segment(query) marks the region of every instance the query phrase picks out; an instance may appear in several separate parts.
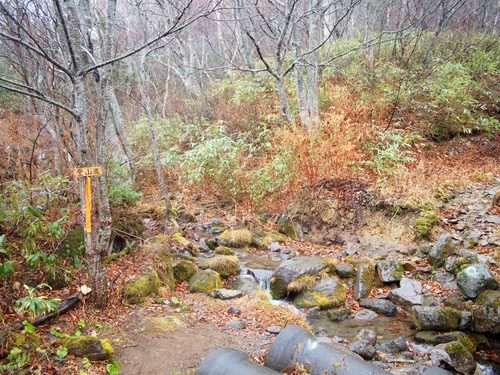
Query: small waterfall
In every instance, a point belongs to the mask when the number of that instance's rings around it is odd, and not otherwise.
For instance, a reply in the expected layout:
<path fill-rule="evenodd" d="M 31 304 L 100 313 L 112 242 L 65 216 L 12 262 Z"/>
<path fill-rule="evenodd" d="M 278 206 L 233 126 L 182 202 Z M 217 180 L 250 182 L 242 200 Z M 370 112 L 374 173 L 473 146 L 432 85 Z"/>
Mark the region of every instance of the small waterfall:
<path fill-rule="evenodd" d="M 270 282 L 271 276 L 273 271 L 269 270 L 257 269 L 252 269 L 251 271 L 253 272 L 254 276 L 258 283 L 259 287 L 263 290 L 269 290 L 270 288 Z"/>
<path fill-rule="evenodd" d="M 247 274 L 252 276 L 258 284 L 261 289 L 264 290 L 269 290 L 270 288 L 270 279 L 273 271 L 271 270 L 252 268 L 244 268 L 242 271 L 243 274 Z"/>

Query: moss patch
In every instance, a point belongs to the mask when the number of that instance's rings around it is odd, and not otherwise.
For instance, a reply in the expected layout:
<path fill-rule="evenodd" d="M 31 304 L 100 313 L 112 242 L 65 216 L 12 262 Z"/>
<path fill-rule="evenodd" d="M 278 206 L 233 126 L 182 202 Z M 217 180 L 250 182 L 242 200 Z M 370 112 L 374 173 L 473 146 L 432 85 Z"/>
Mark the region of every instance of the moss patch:
<path fill-rule="evenodd" d="M 432 228 L 439 223 L 439 216 L 434 208 L 427 207 L 427 208 L 423 210 L 418 218 L 416 219 L 415 226 L 417 233 L 420 238 L 429 238 L 431 233 Z"/>

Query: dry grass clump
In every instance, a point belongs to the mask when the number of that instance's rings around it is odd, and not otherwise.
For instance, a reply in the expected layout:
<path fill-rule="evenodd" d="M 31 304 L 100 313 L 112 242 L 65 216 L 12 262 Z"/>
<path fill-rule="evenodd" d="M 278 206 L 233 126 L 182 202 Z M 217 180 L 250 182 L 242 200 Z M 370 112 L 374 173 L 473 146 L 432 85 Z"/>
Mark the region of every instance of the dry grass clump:
<path fill-rule="evenodd" d="M 325 267 L 326 272 L 330 274 L 332 274 L 334 273 L 339 262 L 339 260 L 335 258 L 327 258 L 325 259 L 324 259 L 323 263 Z"/>
<path fill-rule="evenodd" d="M 237 230 L 228 230 L 223 232 L 219 237 L 225 242 L 227 246 L 237 248 L 241 248 L 246 247 L 251 245 L 253 241 L 253 237 L 251 232 L 246 229 L 241 229 Z"/>
<path fill-rule="evenodd" d="M 235 256 L 219 256 L 203 260 L 201 264 L 200 263 L 200 268 L 205 269 L 210 269 L 219 273 L 221 277 L 226 278 L 236 274 L 238 270 L 239 264 L 239 259 Z"/>
<path fill-rule="evenodd" d="M 291 282 L 287 285 L 287 291 L 290 293 L 299 293 L 304 290 L 309 290 L 313 288 L 317 281 L 315 276 L 309 275 L 303 275 Z"/>

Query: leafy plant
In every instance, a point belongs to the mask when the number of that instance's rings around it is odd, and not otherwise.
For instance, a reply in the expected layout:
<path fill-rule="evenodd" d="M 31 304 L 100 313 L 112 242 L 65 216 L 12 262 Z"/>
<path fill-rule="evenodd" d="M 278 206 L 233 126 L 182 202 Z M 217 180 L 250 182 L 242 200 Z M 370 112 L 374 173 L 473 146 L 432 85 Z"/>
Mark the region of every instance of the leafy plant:
<path fill-rule="evenodd" d="M 15 273 L 13 263 L 13 261 L 9 260 L 4 261 L 6 262 L 0 263 L 0 278 L 4 279 L 5 280 L 9 275 L 13 275 Z M 10 257 L 10 254 L 8 250 L 7 250 L 3 247 L 3 243 L 5 238 L 5 235 L 1 235 L 0 238 L 0 254 L 4 254 L 8 257 Z"/>
<path fill-rule="evenodd" d="M 3 372 L 11 371 L 19 369 L 31 362 L 30 354 L 17 347 L 13 347 L 7 357 L 9 361 L 8 363 L 0 366 L 0 371 Z"/>
<path fill-rule="evenodd" d="M 56 354 L 58 358 L 65 358 L 67 356 L 68 352 L 68 348 L 66 347 L 60 346 L 62 347 L 59 347 Z"/>
<path fill-rule="evenodd" d="M 120 370 L 120 367 L 117 361 L 115 359 L 113 362 L 106 365 L 106 369 L 109 374 L 111 375 L 118 374 Z"/>
<path fill-rule="evenodd" d="M 10 257 L 12 253 L 21 255 L 29 265 L 36 267 L 48 272 L 52 277 L 55 273 L 56 253 L 66 233 L 65 226 L 67 222 L 68 209 L 64 208 L 60 211 L 60 216 L 53 219 L 54 210 L 49 210 L 51 205 L 65 202 L 64 193 L 68 183 L 67 179 L 55 178 L 45 175 L 41 175 L 39 185 L 33 186 L 25 181 L 16 181 L 8 184 L 0 198 L 0 225 L 5 232 L 7 236 L 23 238 L 21 242 L 6 243 L 3 236 L 0 245 L 0 252 Z M 13 261 L 8 260 L 0 265 L 0 276 L 5 279 L 8 274 L 14 274 Z"/>
<path fill-rule="evenodd" d="M 392 173 L 396 172 L 397 168 L 405 163 L 413 161 L 411 156 L 412 152 L 412 144 L 417 140 L 422 139 L 416 134 L 406 134 L 400 131 L 393 130 L 395 131 L 381 132 L 379 134 L 380 141 L 375 145 L 368 145 L 368 149 L 373 153 L 373 159 L 365 162 L 362 164 L 369 166 L 379 173 L 386 171 Z"/>
<path fill-rule="evenodd" d="M 49 299 L 45 296 L 36 296 L 35 293 L 36 288 L 25 285 L 23 286 L 27 291 L 27 295 L 24 297 L 17 300 L 15 304 L 18 311 L 23 312 L 29 311 L 30 314 L 34 317 L 42 313 L 48 312 L 54 310 L 58 308 L 58 303 L 61 299 Z M 38 285 L 37 288 L 48 287 L 48 285 L 43 283 Z"/>
<path fill-rule="evenodd" d="M 36 329 L 29 321 L 25 320 L 22 323 L 25 327 L 26 332 L 31 333 L 35 333 Z"/>

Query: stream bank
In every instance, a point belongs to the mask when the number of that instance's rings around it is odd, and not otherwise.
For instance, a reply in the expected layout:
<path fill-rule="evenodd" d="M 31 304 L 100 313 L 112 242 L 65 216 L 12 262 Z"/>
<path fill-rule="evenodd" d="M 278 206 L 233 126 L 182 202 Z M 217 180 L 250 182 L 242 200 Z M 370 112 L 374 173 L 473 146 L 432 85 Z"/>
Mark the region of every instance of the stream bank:
<path fill-rule="evenodd" d="M 336 266 L 349 264 L 356 273 L 365 264 L 377 267 L 378 263 L 388 260 L 399 260 L 404 270 L 399 280 L 381 282 L 379 274 L 373 274 L 373 279 L 377 281 L 365 299 L 389 300 L 390 292 L 401 287 L 401 278 L 420 282 L 422 303 L 418 306 L 439 308 L 447 300 L 455 296 L 470 306 L 471 298 L 463 298 L 463 293 L 457 286 L 457 270 L 466 265 L 478 263 L 485 264 L 494 277 L 498 278 L 498 221 L 499 210 L 492 203 L 499 186 L 498 181 L 491 186 L 475 185 L 457 192 L 439 207 L 440 225 L 435 227 L 429 241 L 416 241 L 415 220 L 419 217 L 417 212 L 394 212 L 383 209 L 368 207 L 354 220 L 357 215 L 345 215 L 353 222 L 339 226 L 335 221 L 330 222 L 340 229 L 323 234 L 320 241 L 318 225 L 314 225 L 310 219 L 299 222 L 305 241 L 272 241 L 264 247 L 256 250 L 252 245 L 235 251 L 239 258 L 241 269 L 250 269 L 250 276 L 257 276 L 256 290 L 268 287 L 261 281 L 279 266 L 291 259 L 305 256 L 322 257 L 336 260 Z M 300 308 L 301 313 L 308 319 L 310 329 L 325 341 L 336 341 L 348 346 L 354 342 L 361 328 L 376 332 L 377 342 L 374 346 L 379 355 L 373 358 L 377 364 L 399 374 L 419 374 L 422 370 L 422 366 L 441 365 L 450 369 L 450 364 L 436 354 L 433 363 L 431 353 L 436 344 L 415 342 L 415 325 L 409 318 L 413 307 L 398 303 L 396 318 L 379 314 L 367 320 L 353 318 L 364 309 L 359 306 L 359 298 L 353 298 L 352 292 L 357 281 L 354 273 L 346 278 L 335 274 L 329 275 L 339 277 L 347 292 L 344 306 L 350 309 L 344 321 L 334 322 L 329 317 L 330 309 Z M 205 312 L 196 312 L 196 326 L 200 327 L 214 324 L 226 331 L 247 338 L 257 331 L 260 343 L 246 353 L 262 357 L 279 329 L 268 331 L 269 325 L 251 323 L 254 318 L 246 316 L 246 309 L 249 303 L 248 297 L 240 297 L 235 299 L 217 302 L 228 308 L 233 307 L 241 312 L 226 316 L 226 323 L 222 324 Z M 214 226 L 209 223 L 186 224 L 184 234 L 186 239 L 197 246 L 200 252 L 197 259 L 217 258 L 215 248 L 210 249 L 207 243 L 228 228 L 209 236 L 198 236 L 200 225 L 210 231 Z M 444 254 L 443 264 L 433 265 L 429 263 L 429 255 L 439 238 L 450 238 L 454 245 L 454 251 Z M 494 359 L 498 349 L 492 336 L 484 336 L 490 346 L 477 346 L 475 361 L 483 359 Z M 382 350 L 384 344 L 397 342 L 398 338 L 411 343 L 405 349 L 391 354 Z M 474 371 L 461 369 L 462 373 L 497 373 L 493 364 L 486 368 L 481 363 Z M 176 250 L 188 257 L 193 257 L 184 245 L 179 245 Z M 243 275 L 235 275 L 224 281 L 224 287 L 230 289 L 234 279 Z M 311 245 L 307 242 L 309 233 L 320 244 Z M 461 320 L 470 315 L 465 308 Z M 256 275 L 261 269 L 266 276 Z M 256 354 L 255 347 L 260 349 L 260 354 Z M 234 324 L 227 326 L 228 320 Z M 289 294 L 286 299 L 292 301 Z"/>

